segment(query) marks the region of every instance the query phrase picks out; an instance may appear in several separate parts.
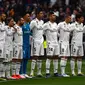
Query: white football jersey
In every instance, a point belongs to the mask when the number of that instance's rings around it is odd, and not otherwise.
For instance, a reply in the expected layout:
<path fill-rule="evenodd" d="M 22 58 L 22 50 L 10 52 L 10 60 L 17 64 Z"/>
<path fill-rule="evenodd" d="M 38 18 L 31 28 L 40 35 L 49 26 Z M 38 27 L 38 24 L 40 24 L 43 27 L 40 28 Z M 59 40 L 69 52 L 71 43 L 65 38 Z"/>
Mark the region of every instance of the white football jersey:
<path fill-rule="evenodd" d="M 12 45 L 13 43 L 13 35 L 15 31 L 13 27 L 6 26 L 5 30 L 6 28 L 6 36 L 5 41 L 6 39 L 6 45 Z"/>
<path fill-rule="evenodd" d="M 43 40 L 43 28 L 42 27 L 44 23 L 43 20 L 40 20 L 40 22 L 37 18 L 33 20 L 32 20 L 30 24 L 30 29 L 32 30 L 33 34 L 33 39 L 41 41 L 40 40 L 44 41 Z"/>
<path fill-rule="evenodd" d="M 67 24 L 64 20 L 62 23 L 61 21 L 58 25 L 59 33 L 60 31 L 59 41 L 69 42 L 69 41 L 70 35 L 69 37 L 71 29 L 70 24 L 70 23 Z"/>
<path fill-rule="evenodd" d="M 53 22 L 55 23 L 52 23 L 49 21 L 43 25 L 43 27 L 46 37 L 47 42 L 59 43 L 58 42 L 58 32 L 57 23 Z"/>
<path fill-rule="evenodd" d="M 75 23 L 71 24 L 71 27 L 74 28 L 73 33 L 72 42 L 74 42 L 79 45 L 82 45 L 83 43 L 83 32 L 85 28 L 83 25 L 83 23 L 79 24 L 78 22 L 73 22 Z"/>
<path fill-rule="evenodd" d="M 15 26 L 14 26 L 17 31 L 14 33 L 14 43 L 18 43 L 16 44 L 21 45 L 23 44 L 23 35 L 22 28 L 16 24 Z"/>
<path fill-rule="evenodd" d="M 3 22 L 0 22 L 0 41 L 5 41 L 6 32 L 5 31 L 5 22 L 1 23 Z"/>

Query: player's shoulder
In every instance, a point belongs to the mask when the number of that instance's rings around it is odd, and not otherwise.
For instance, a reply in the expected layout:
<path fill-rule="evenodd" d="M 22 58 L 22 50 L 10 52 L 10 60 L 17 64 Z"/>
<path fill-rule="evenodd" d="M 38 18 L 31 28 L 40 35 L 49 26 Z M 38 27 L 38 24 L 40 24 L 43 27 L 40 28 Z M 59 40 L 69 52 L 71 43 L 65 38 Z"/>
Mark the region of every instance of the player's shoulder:
<path fill-rule="evenodd" d="M 2 25 L 2 22 L 0 22 L 0 25 Z"/>
<path fill-rule="evenodd" d="M 31 22 L 31 24 L 34 23 L 32 24 L 36 23 L 36 19 L 33 19 Z"/>
<path fill-rule="evenodd" d="M 60 24 L 61 24 L 61 25 L 65 23 L 64 21 L 57 23 Z"/>
<path fill-rule="evenodd" d="M 49 26 L 50 22 L 48 21 L 44 23 L 44 26 Z"/>
<path fill-rule="evenodd" d="M 7 25 L 5 25 L 5 29 L 8 29 L 10 27 Z"/>
<path fill-rule="evenodd" d="M 48 25 L 49 23 L 49 21 L 45 22 L 44 24 Z"/>
<path fill-rule="evenodd" d="M 54 24 L 56 27 L 58 25 L 55 21 Z"/>
<path fill-rule="evenodd" d="M 65 22 L 60 22 L 59 21 L 58 26 L 62 26 L 64 23 Z"/>
<path fill-rule="evenodd" d="M 16 24 L 13 26 L 16 28 L 20 27 Z"/>
<path fill-rule="evenodd" d="M 69 25 L 74 26 L 77 24 L 74 22 Z"/>

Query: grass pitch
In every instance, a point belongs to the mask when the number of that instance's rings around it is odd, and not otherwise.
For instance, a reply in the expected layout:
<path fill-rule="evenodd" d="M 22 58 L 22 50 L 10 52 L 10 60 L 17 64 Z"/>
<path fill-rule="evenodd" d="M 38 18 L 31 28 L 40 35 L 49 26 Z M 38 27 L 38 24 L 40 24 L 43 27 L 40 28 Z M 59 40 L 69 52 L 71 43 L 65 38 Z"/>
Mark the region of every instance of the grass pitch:
<path fill-rule="evenodd" d="M 0 81 L 0 85 L 85 85 L 85 76 L 81 77 L 75 76 L 77 77 L 72 77 L 72 76 L 68 78 L 57 77 L 53 77 L 53 66 L 51 62 L 51 73 L 52 77 L 47 79 L 48 78 L 42 77 L 44 78 L 38 78 L 38 77 L 31 79 L 16 80 Z M 69 61 L 68 61 L 66 69 L 66 73 L 71 75 L 70 65 Z M 45 77 L 45 61 L 43 61 L 43 63 L 42 67 L 43 65 L 42 69 L 42 73 Z M 83 62 L 82 72 L 85 74 L 85 59 Z M 27 68 L 28 71 L 28 75 L 30 72 L 30 66 L 31 66 L 29 61 L 28 66 L 28 70 Z M 37 69 L 36 67 L 35 71 L 35 75 L 36 75 Z M 59 69 L 59 74 L 60 72 L 60 67 Z M 77 72 L 77 67 L 76 69 L 76 74 Z"/>

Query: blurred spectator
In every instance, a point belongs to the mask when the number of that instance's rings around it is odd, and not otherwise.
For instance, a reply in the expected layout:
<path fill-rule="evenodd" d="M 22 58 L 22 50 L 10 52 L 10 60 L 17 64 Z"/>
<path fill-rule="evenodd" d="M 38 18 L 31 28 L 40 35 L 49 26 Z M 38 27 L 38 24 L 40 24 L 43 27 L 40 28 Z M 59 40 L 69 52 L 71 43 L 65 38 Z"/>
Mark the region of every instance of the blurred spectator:
<path fill-rule="evenodd" d="M 74 9 L 72 14 L 71 17 L 71 21 L 74 22 L 75 20 L 76 14 L 78 14 L 78 10 L 76 9 Z"/>
<path fill-rule="evenodd" d="M 60 8 L 59 11 L 60 15 L 59 18 L 60 22 L 64 20 L 65 13 L 63 8 Z"/>
<path fill-rule="evenodd" d="M 12 16 L 15 20 L 17 16 L 22 16 L 26 13 L 29 12 L 27 13 L 31 13 L 31 19 L 34 19 L 35 17 L 35 10 L 38 8 L 40 8 L 44 10 L 44 15 L 45 13 L 44 20 L 47 21 L 48 12 L 50 11 L 54 11 L 57 16 L 57 18 L 59 18 L 58 22 L 62 21 L 65 15 L 65 13 L 72 14 L 72 19 L 74 19 L 75 18 L 76 10 L 73 9 L 78 9 L 78 12 L 82 12 L 83 11 L 84 16 L 85 14 L 85 0 L 0 0 L 0 12 L 4 12 L 8 15 L 6 16 Z M 73 21 L 75 20 L 71 20 Z"/>

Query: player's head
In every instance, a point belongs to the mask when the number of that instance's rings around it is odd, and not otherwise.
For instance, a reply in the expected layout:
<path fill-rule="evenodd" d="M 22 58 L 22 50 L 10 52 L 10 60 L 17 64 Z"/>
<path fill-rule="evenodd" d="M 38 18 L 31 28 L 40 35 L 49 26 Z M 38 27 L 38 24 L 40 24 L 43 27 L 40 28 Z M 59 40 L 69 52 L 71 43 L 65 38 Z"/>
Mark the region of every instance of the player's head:
<path fill-rule="evenodd" d="M 6 20 L 6 14 L 5 13 L 1 13 L 0 15 L 0 19 L 2 22 Z"/>
<path fill-rule="evenodd" d="M 36 12 L 36 16 L 38 19 L 42 19 L 44 15 L 43 12 L 43 10 L 41 9 L 37 9 Z"/>
<path fill-rule="evenodd" d="M 27 12 L 24 16 L 25 23 L 26 22 L 30 22 L 31 20 L 29 12 L 28 14 Z"/>
<path fill-rule="evenodd" d="M 7 19 L 7 23 L 9 27 L 13 27 L 14 25 L 14 19 L 12 17 L 8 17 Z"/>
<path fill-rule="evenodd" d="M 83 23 L 84 22 L 84 18 L 82 14 L 77 14 L 76 17 L 76 21 L 80 23 Z"/>
<path fill-rule="evenodd" d="M 21 17 L 19 16 L 16 21 L 16 23 L 20 25 L 21 27 L 24 23 L 24 21 L 23 17 Z"/>
<path fill-rule="evenodd" d="M 49 12 L 49 19 L 50 21 L 55 22 L 56 18 L 56 16 L 54 12 Z"/>
<path fill-rule="evenodd" d="M 72 22 L 71 21 L 71 15 L 69 14 L 65 14 L 65 21 L 68 23 Z"/>

